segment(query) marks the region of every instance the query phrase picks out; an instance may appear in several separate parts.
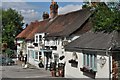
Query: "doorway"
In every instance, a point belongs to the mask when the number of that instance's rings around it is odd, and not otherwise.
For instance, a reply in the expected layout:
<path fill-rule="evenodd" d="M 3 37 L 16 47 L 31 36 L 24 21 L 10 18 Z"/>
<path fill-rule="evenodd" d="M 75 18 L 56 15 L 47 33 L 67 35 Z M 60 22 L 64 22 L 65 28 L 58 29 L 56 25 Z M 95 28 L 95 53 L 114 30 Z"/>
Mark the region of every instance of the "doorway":
<path fill-rule="evenodd" d="M 52 58 L 52 52 L 44 52 L 45 60 L 45 69 L 48 70 L 50 66 L 50 61 Z"/>

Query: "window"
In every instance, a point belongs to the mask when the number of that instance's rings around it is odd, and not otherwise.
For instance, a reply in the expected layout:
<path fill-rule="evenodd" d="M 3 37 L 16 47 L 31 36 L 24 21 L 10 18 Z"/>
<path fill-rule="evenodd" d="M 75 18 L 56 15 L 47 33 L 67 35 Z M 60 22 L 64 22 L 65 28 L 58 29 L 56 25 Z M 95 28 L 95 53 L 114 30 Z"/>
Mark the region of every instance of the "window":
<path fill-rule="evenodd" d="M 36 36 L 36 44 L 38 41 L 38 36 Z"/>
<path fill-rule="evenodd" d="M 57 46 L 51 46 L 52 50 L 57 50 Z"/>
<path fill-rule="evenodd" d="M 96 55 L 94 54 L 90 54 L 86 53 L 88 54 L 84 53 L 83 56 L 83 63 L 84 67 L 88 68 L 89 69 L 93 69 L 91 70 L 96 71 L 97 67 L 96 59 Z"/>
<path fill-rule="evenodd" d="M 64 46 L 68 44 L 68 41 L 67 40 L 62 42 L 62 46 Z"/>
<path fill-rule="evenodd" d="M 43 59 L 40 57 L 42 57 L 42 53 L 40 51 L 39 54 L 39 60 Z"/>
<path fill-rule="evenodd" d="M 35 59 L 38 59 L 38 52 L 35 52 Z"/>
<path fill-rule="evenodd" d="M 32 50 L 30 50 L 31 54 L 31 57 L 34 58 L 34 51 Z"/>
<path fill-rule="evenodd" d="M 40 34 L 39 36 L 39 41 L 41 41 L 42 40 L 42 36 Z"/>
<path fill-rule="evenodd" d="M 38 47 L 38 43 L 34 43 L 32 44 L 36 47 Z"/>
<path fill-rule="evenodd" d="M 39 53 L 40 57 L 42 55 L 40 51 Z"/>

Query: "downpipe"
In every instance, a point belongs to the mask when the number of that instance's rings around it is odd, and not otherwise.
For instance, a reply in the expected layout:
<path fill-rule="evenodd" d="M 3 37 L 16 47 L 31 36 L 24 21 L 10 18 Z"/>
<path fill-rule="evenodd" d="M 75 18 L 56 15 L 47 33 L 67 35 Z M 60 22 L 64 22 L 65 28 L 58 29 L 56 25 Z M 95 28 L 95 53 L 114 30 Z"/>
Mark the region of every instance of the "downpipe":
<path fill-rule="evenodd" d="M 111 61 L 112 63 L 111 56 L 111 51 L 110 53 L 107 49 L 106 54 L 109 58 L 109 80 L 112 80 L 112 75 L 111 77 L 112 72 L 112 68 Z"/>

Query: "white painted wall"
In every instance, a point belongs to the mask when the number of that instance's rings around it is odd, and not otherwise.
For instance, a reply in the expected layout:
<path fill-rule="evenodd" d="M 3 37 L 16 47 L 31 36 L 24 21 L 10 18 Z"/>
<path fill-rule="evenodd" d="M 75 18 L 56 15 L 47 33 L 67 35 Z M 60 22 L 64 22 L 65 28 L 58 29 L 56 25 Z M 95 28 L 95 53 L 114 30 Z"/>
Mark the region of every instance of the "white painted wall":
<path fill-rule="evenodd" d="M 65 77 L 68 78 L 90 78 L 87 76 L 83 75 L 83 73 L 84 72 L 80 71 L 80 68 L 84 67 L 83 66 L 83 56 L 82 52 L 80 53 L 81 52 L 77 52 L 78 60 L 78 67 L 77 68 L 73 67 L 71 67 L 71 63 L 67 62 L 71 59 L 72 59 L 72 53 L 74 52 L 70 52 L 66 51 L 65 54 L 65 63 L 66 61 L 65 68 Z M 99 63 L 97 61 L 97 71 L 95 79 L 96 78 L 109 78 L 109 57 L 107 56 L 105 56 L 106 60 L 106 62 L 104 66 L 104 67 L 101 68 Z M 97 55 L 97 59 L 101 58 L 99 57 L 103 55 Z"/>
<path fill-rule="evenodd" d="M 22 45 L 23 40 L 18 39 L 16 42 L 17 44 L 21 44 L 19 45 L 17 45 L 17 58 L 20 53 L 21 48 L 22 49 L 21 43 Z M 18 58 L 17 59 L 18 61 Z"/>
<path fill-rule="evenodd" d="M 42 59 L 43 59 L 43 64 L 45 64 L 45 57 L 44 57 L 44 54 L 43 51 L 40 51 L 41 48 L 42 48 L 41 45 L 44 44 L 44 38 L 43 37 L 45 36 L 45 33 L 37 33 L 34 35 L 34 39 L 35 41 L 34 42 L 27 42 L 27 54 L 29 54 L 29 56 L 28 56 L 28 61 L 29 63 L 37 67 L 37 68 L 39 68 L 38 63 L 39 63 L 39 53 L 38 53 L 38 59 L 35 59 L 35 52 L 41 52 L 42 55 Z M 34 55 L 34 58 L 31 56 L 32 53 L 30 52 L 29 51 L 33 50 L 34 51 L 34 54 L 33 55 Z M 41 43 L 41 41 L 39 41 L 39 35 L 41 35 L 42 36 L 42 43 Z M 38 47 L 35 47 L 33 44 L 33 43 L 38 43 Z M 36 36 L 38 36 L 38 42 L 36 42 Z M 34 46 L 34 48 L 28 48 L 28 46 Z M 28 50 L 30 50 L 28 51 Z M 29 52 L 29 53 L 28 53 Z"/>
<path fill-rule="evenodd" d="M 17 40 L 17 43 L 20 44 L 20 47 L 18 44 L 17 47 L 17 54 L 19 54 L 19 51 L 23 48 L 21 48 L 21 42 L 22 44 L 23 40 Z"/>
<path fill-rule="evenodd" d="M 45 33 L 36 33 L 34 37 L 35 41 L 33 42 L 37 43 L 38 43 L 38 47 L 36 47 L 35 46 L 34 51 L 37 51 L 38 49 L 38 51 L 42 48 L 39 40 L 39 35 L 43 36 L 42 37 L 42 44 L 44 44 L 44 46 L 57 46 L 57 50 L 52 50 L 53 55 L 52 53 L 52 55 L 53 59 L 50 61 L 54 62 L 54 57 L 54 53 L 57 53 L 59 56 L 60 57 L 64 55 L 65 55 L 64 47 L 62 45 L 62 41 L 63 43 L 62 39 L 54 40 L 50 40 L 48 41 L 44 39 Z M 36 60 L 30 58 L 29 61 L 30 63 L 34 65 L 38 64 Z M 44 65 L 46 61 L 44 60 L 46 60 L 44 56 L 44 55 L 43 51 L 42 54 Z M 62 60 L 57 61 L 60 63 L 64 63 L 65 62 L 64 59 Z M 75 36 L 75 38 L 74 36 L 72 40 L 76 39 L 77 38 L 79 37 L 77 36 Z M 38 41 L 36 42 L 36 36 L 38 36 Z M 32 45 L 30 43 L 27 45 Z M 68 41 L 71 42 L 71 40 Z"/>
<path fill-rule="evenodd" d="M 27 52 L 28 56 L 28 62 L 33 65 L 37 67 L 38 69 L 39 67 L 38 65 L 39 61 L 40 60 L 36 60 L 35 57 L 35 49 L 33 48 L 28 48 L 28 54 Z M 32 53 L 32 51 L 33 51 L 33 52 Z M 32 55 L 33 55 L 33 56 L 32 57 Z"/>

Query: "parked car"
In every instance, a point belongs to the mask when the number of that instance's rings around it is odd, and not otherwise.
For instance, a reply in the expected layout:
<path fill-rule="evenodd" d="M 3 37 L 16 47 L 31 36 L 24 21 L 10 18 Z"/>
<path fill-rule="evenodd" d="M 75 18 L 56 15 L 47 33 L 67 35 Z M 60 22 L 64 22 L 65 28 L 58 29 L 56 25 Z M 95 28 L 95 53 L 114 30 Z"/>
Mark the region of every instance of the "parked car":
<path fill-rule="evenodd" d="M 6 57 L 2 57 L 1 59 L 0 57 L 0 65 L 13 65 L 15 62 L 10 58 Z"/>

